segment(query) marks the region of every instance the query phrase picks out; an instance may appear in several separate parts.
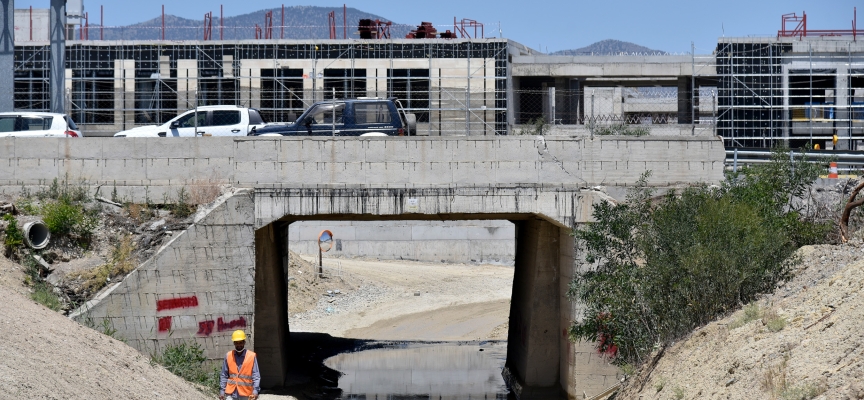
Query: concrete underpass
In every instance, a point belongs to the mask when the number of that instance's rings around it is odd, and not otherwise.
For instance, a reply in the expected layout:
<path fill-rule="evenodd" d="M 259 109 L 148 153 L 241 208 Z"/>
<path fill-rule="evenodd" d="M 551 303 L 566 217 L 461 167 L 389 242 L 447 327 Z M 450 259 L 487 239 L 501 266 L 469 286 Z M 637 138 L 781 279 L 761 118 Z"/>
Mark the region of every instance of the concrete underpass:
<path fill-rule="evenodd" d="M 561 381 L 567 381 L 568 372 L 572 372 L 566 358 L 561 357 L 571 345 L 567 340 L 565 332 L 571 317 L 565 293 L 572 271 L 574 249 L 570 229 L 532 214 L 480 215 L 463 214 L 457 215 L 437 216 L 450 220 L 463 220 L 489 218 L 511 220 L 516 226 L 516 255 L 510 314 L 510 329 L 508 333 L 507 366 L 527 397 L 531 391 L 546 394 L 557 394 Z M 289 338 L 290 326 L 285 299 L 287 295 L 286 271 L 287 225 L 302 219 L 288 215 L 256 231 L 255 236 L 256 269 L 255 280 L 255 346 L 261 354 L 260 361 L 267 385 L 280 386 L 287 370 L 287 354 L 292 350 Z M 601 390 L 615 378 L 616 368 L 606 367 L 594 374 L 604 373 L 610 377 L 595 385 L 580 385 L 586 391 Z M 373 216 L 337 214 L 326 217 L 342 220 L 369 220 Z M 586 358 L 591 358 L 591 344 L 582 349 Z M 396 215 L 395 218 L 408 219 L 412 215 Z M 599 358 L 593 362 L 603 364 Z"/>
<path fill-rule="evenodd" d="M 580 311 L 564 297 L 567 284 L 578 267 L 570 230 L 579 223 L 590 221 L 591 204 L 617 197 L 647 169 L 653 172 L 650 184 L 661 189 L 681 187 L 696 182 L 719 182 L 722 178 L 724 151 L 721 140 L 711 137 L 574 138 L 521 136 L 473 139 L 459 138 L 340 139 L 326 138 L 267 139 L 197 138 L 162 140 L 134 140 L 90 139 L 82 141 L 0 139 L 0 191 L 19 193 L 22 187 L 36 188 L 55 178 L 86 181 L 93 189 L 114 190 L 129 201 L 140 202 L 215 181 L 235 188 L 198 213 L 187 230 L 177 232 L 151 259 L 78 310 L 96 321 L 107 319 L 130 344 L 147 355 L 175 341 L 192 339 L 203 346 L 211 360 L 222 357 L 231 330 L 241 326 L 251 331 L 250 347 L 260 353 L 265 386 L 278 386 L 283 379 L 290 326 L 285 308 L 285 275 L 282 267 L 284 227 L 291 222 L 330 220 L 510 220 L 516 225 L 516 252 L 507 363 L 524 395 L 564 391 L 570 395 L 595 394 L 615 383 L 616 371 L 595 355 L 592 344 L 569 344 L 563 330 Z"/>

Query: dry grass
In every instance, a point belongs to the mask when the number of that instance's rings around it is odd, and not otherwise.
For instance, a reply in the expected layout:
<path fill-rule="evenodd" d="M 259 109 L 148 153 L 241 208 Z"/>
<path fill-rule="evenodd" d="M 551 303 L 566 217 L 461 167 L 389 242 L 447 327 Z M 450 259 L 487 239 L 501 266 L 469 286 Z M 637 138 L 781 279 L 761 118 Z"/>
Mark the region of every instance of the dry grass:
<path fill-rule="evenodd" d="M 762 315 L 762 319 L 763 323 L 769 331 L 774 332 L 778 332 L 786 327 L 787 322 L 785 318 L 777 314 L 776 310 L 772 309 L 768 309 L 763 311 Z"/>
<path fill-rule="evenodd" d="M 790 355 L 787 352 L 780 363 L 774 366 L 769 366 L 764 372 L 760 383 L 763 390 L 768 393 L 771 399 L 794 400 L 809 400 L 817 397 L 827 391 L 827 383 L 823 380 L 815 383 L 809 382 L 794 386 L 790 386 L 790 382 L 787 378 L 787 363 Z"/>
<path fill-rule="evenodd" d="M 108 279 L 126 275 L 137 267 L 137 263 L 132 254 L 135 248 L 131 235 L 125 235 L 114 246 L 111 253 L 111 260 L 107 263 L 93 269 L 82 274 L 80 278 L 84 280 L 82 287 L 91 293 L 95 293 L 102 288 L 108 283 Z"/>
<path fill-rule="evenodd" d="M 189 203 L 193 205 L 207 204 L 212 202 L 221 195 L 222 191 L 220 184 L 220 180 L 216 179 L 208 179 L 206 180 L 194 180 L 190 186 L 189 184 Z"/>
<path fill-rule="evenodd" d="M 769 393 L 771 399 L 777 399 L 778 395 L 784 392 L 787 388 L 786 370 L 788 358 L 788 356 L 783 358 L 782 362 L 775 366 L 769 366 L 764 372 L 760 382 L 762 390 Z"/>

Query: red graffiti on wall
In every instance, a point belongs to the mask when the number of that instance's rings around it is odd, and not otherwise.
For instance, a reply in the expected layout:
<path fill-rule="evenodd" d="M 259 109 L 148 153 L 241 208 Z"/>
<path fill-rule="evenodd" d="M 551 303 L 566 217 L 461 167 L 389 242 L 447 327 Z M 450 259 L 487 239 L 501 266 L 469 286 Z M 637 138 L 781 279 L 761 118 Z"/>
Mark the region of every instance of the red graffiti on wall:
<path fill-rule="evenodd" d="M 198 301 L 197 296 L 192 296 L 188 297 L 183 297 L 168 299 L 161 300 L 157 301 L 157 312 L 162 311 L 180 308 L 189 308 L 198 306 Z"/>
<path fill-rule="evenodd" d="M 199 329 L 197 333 L 198 335 L 209 336 L 213 333 L 215 327 L 217 332 L 221 332 L 234 329 L 244 328 L 248 325 L 244 317 L 240 317 L 234 320 L 225 322 L 221 316 L 216 321 L 210 320 L 199 322 Z"/>
<path fill-rule="evenodd" d="M 219 332 L 221 332 L 238 328 L 245 328 L 247 325 L 245 318 L 243 317 L 227 322 L 223 322 L 223 319 L 220 317 L 217 322 L 217 328 Z"/>
<path fill-rule="evenodd" d="M 212 334 L 215 323 L 214 321 L 210 320 L 206 321 L 199 322 L 199 330 L 197 333 L 198 335 L 209 336 Z"/>
<path fill-rule="evenodd" d="M 158 320 L 158 331 L 161 332 L 167 332 L 171 330 L 172 318 L 172 317 L 168 316 L 170 317 L 163 317 Z"/>

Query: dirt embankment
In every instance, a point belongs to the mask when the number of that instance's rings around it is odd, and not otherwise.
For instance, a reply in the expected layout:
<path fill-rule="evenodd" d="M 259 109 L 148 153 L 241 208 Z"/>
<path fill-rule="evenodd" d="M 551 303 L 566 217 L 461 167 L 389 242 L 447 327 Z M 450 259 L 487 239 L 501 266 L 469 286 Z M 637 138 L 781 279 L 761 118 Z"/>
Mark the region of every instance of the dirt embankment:
<path fill-rule="evenodd" d="M 158 398 L 201 399 L 209 398 L 188 383 L 159 366 L 150 364 L 149 359 L 124 343 L 81 325 L 30 300 L 27 289 L 22 284 L 24 277 L 23 267 L 0 256 L 0 327 L 0 335 L 3 341 L 3 361 L 0 365 L 0 382 L 15 398 L 76 399 L 150 399 Z"/>
<path fill-rule="evenodd" d="M 352 259 L 324 260 L 325 278 L 317 278 L 317 260 L 310 256 L 305 260 L 292 256 L 290 275 L 292 279 L 289 289 L 289 321 L 292 332 L 318 332 L 340 337 L 383 340 L 506 340 L 514 268 L 510 266 L 430 263 L 391 260 L 383 261 Z"/>
<path fill-rule="evenodd" d="M 696 330 L 687 338 L 668 348 L 653 370 L 647 368 L 628 380 L 615 399 L 688 399 L 695 398 L 718 399 L 864 399 L 864 294 L 864 245 L 859 238 L 847 244 L 808 246 L 799 251 L 802 261 L 795 277 L 761 300 L 729 316 Z"/>

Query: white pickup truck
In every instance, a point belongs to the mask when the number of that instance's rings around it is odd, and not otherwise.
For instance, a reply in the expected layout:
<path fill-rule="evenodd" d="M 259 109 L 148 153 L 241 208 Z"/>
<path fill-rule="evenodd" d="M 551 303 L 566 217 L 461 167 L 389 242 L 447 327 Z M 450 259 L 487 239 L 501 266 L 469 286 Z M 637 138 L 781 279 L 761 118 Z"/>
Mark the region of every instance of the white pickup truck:
<path fill-rule="evenodd" d="M 138 127 L 116 133 L 113 137 L 183 137 L 206 136 L 247 136 L 256 129 L 261 128 L 267 125 L 257 109 L 245 108 L 234 106 L 218 105 L 220 106 L 202 106 L 184 113 L 174 118 L 162 125 L 151 125 Z"/>

